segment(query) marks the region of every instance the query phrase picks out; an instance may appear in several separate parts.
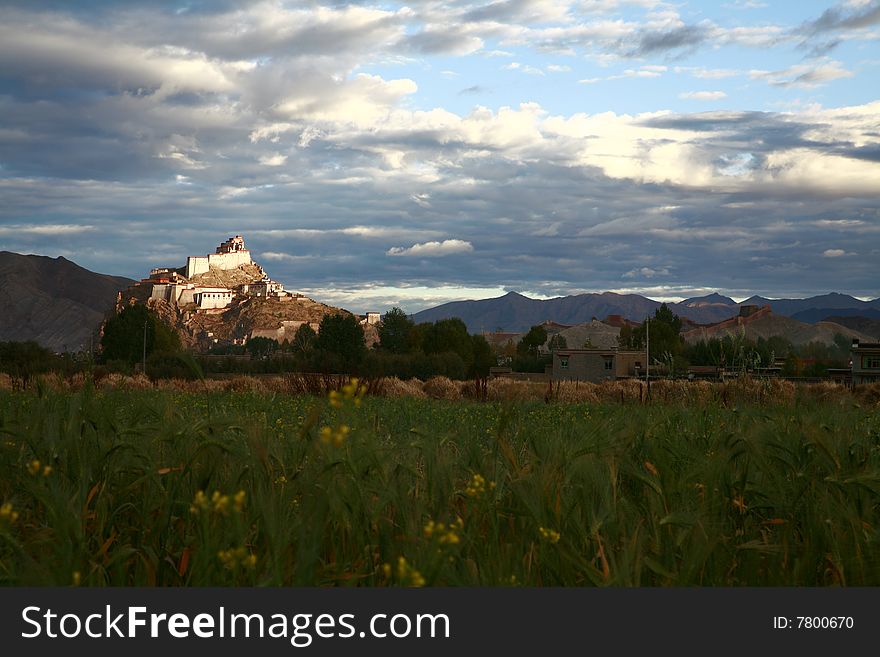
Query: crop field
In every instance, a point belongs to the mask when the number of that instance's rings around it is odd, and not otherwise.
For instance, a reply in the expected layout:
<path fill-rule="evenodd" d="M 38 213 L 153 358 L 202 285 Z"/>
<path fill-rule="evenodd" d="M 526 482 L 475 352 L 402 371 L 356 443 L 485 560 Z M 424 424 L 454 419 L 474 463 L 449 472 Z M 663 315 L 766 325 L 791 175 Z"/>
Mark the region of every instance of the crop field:
<path fill-rule="evenodd" d="M 850 397 L 778 405 L 703 403 L 562 403 L 524 400 L 484 401 L 374 397 L 352 384 L 330 395 L 314 396 L 259 392 L 94 389 L 0 391 L 0 582 L 6 585 L 287 586 L 869 586 L 880 584 L 880 412 Z"/>

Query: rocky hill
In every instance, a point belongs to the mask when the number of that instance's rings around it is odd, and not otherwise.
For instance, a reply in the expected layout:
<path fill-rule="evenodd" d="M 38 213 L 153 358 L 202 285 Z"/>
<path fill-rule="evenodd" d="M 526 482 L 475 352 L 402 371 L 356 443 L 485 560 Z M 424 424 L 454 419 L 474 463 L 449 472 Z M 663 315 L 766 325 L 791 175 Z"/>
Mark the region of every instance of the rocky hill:
<path fill-rule="evenodd" d="M 685 340 L 692 343 L 713 338 L 722 338 L 728 335 L 732 336 L 743 335 L 750 340 L 765 339 L 775 336 L 784 337 L 796 345 L 818 342 L 828 345 L 834 344 L 835 336 L 839 334 L 850 340 L 856 338 L 869 342 L 871 337 L 842 325 L 830 322 L 821 322 L 810 324 L 777 314 L 768 310 L 753 317 L 735 318 L 723 322 L 686 331 L 682 334 Z"/>
<path fill-rule="evenodd" d="M 131 304 L 144 304 L 158 314 L 165 323 L 176 330 L 186 348 L 203 351 L 218 345 L 241 344 L 254 337 L 263 337 L 281 341 L 292 340 L 299 326 L 307 324 L 316 331 L 325 315 L 350 314 L 345 310 L 326 305 L 299 294 L 285 291 L 280 283 L 271 280 L 261 266 L 251 260 L 249 252 L 244 248 L 244 237 L 237 236 L 220 245 L 217 251 L 222 266 L 208 264 L 206 271 L 186 277 L 189 266 L 176 269 L 154 268 L 149 277 L 133 285 L 120 294 L 117 303 L 117 312 Z M 377 340 L 375 328 L 368 325 L 364 329 L 368 345 Z M 235 257 L 226 265 L 222 251 L 232 244 Z"/>
<path fill-rule="evenodd" d="M 33 340 L 57 352 L 71 352 L 89 349 L 106 314 L 113 309 L 118 292 L 134 282 L 130 279 L 91 272 L 62 257 L 54 258 L 32 255 L 24 255 L 3 251 L 0 258 L 0 341 L 22 341 Z"/>

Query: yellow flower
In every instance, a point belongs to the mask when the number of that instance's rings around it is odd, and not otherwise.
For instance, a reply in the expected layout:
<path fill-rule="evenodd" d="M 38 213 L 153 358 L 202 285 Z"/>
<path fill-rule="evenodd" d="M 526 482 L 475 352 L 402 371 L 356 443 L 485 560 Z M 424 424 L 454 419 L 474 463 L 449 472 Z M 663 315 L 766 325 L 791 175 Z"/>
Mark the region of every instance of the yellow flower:
<path fill-rule="evenodd" d="M 320 440 L 324 443 L 331 443 L 333 435 L 333 430 L 327 426 L 323 426 L 320 431 Z"/>
<path fill-rule="evenodd" d="M 556 544 L 560 540 L 561 536 L 559 532 L 555 530 L 546 528 L 544 527 L 540 527 L 539 530 L 540 535 L 551 544 Z"/>
<path fill-rule="evenodd" d="M 222 495 L 219 491 L 215 491 L 212 496 L 211 501 L 213 505 L 213 511 L 226 515 L 228 512 L 230 504 L 230 499 L 228 495 Z"/>
<path fill-rule="evenodd" d="M 336 447 L 341 447 L 345 442 L 351 430 L 347 425 L 341 425 L 334 430 L 330 427 L 325 426 L 320 431 L 320 441 L 326 444 L 332 444 Z"/>
<path fill-rule="evenodd" d="M 81 582 L 81 573 L 78 571 L 74 571 L 72 574 L 72 585 L 75 586 L 79 586 Z"/>
<path fill-rule="evenodd" d="M 257 559 L 256 556 L 248 551 L 246 547 L 238 547 L 225 550 L 218 551 L 218 558 L 225 568 L 232 570 L 242 567 L 250 569 L 255 568 Z"/>
<path fill-rule="evenodd" d="M 461 518 L 457 518 L 456 521 L 447 527 L 444 523 L 437 523 L 430 519 L 423 528 L 423 532 L 426 538 L 436 537 L 438 543 L 442 545 L 455 545 L 460 543 L 460 538 L 459 533 L 463 528 L 463 522 Z"/>
<path fill-rule="evenodd" d="M 236 512 L 241 512 L 244 507 L 246 496 L 245 490 L 240 490 L 234 495 L 233 500 L 234 507 Z"/>
<path fill-rule="evenodd" d="M 342 405 L 342 401 L 340 398 L 339 392 L 334 390 L 328 394 L 329 401 L 331 406 L 335 408 L 340 408 Z"/>
<path fill-rule="evenodd" d="M 13 507 L 11 503 L 4 503 L 0 508 L 0 521 L 5 522 L 9 524 L 13 524 L 19 518 L 19 514 L 13 510 Z"/>
<path fill-rule="evenodd" d="M 197 514 L 201 511 L 207 511 L 210 507 L 209 501 L 204 491 L 198 490 L 190 507 L 190 512 L 193 514 Z"/>
<path fill-rule="evenodd" d="M 477 473 L 475 473 L 465 489 L 465 493 L 470 497 L 475 498 L 479 498 L 488 490 L 493 490 L 496 486 L 495 482 L 487 482 L 483 476 Z"/>
<path fill-rule="evenodd" d="M 415 587 L 421 587 L 425 585 L 425 580 L 421 573 L 410 565 L 403 556 L 399 556 L 396 572 L 398 581 L 403 584 Z"/>
<path fill-rule="evenodd" d="M 39 460 L 33 460 L 28 464 L 27 469 L 30 475 L 35 476 L 40 470 L 41 464 Z"/>

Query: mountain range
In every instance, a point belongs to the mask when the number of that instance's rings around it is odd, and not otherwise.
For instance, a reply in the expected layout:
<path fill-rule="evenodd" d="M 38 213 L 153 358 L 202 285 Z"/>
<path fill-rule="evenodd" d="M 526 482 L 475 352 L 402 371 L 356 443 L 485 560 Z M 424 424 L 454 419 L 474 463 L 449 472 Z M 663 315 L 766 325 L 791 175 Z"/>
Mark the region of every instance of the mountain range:
<path fill-rule="evenodd" d="M 117 293 L 136 283 L 131 279 L 92 272 L 62 257 L 53 258 L 0 251 L 0 341 L 34 340 L 57 352 L 88 349 L 107 313 L 114 309 Z M 532 299 L 514 291 L 498 298 L 447 303 L 412 315 L 415 322 L 428 322 L 451 317 L 460 317 L 472 333 L 502 331 L 519 333 L 548 320 L 567 325 L 577 325 L 614 315 L 637 322 L 652 314 L 662 303 L 637 294 L 596 293 L 575 295 L 545 300 Z M 690 327 L 720 322 L 738 315 L 742 305 L 772 306 L 772 313 L 815 325 L 831 316 L 833 322 L 862 333 L 880 336 L 880 298 L 865 302 L 845 294 L 833 293 L 802 299 L 770 299 L 756 295 L 739 303 L 728 297 L 715 293 L 667 304 L 674 313 L 687 320 Z"/>
<path fill-rule="evenodd" d="M 0 253 L 0 341 L 34 341 L 57 352 L 85 350 L 89 348 L 105 316 L 114 306 L 118 292 L 134 283 L 131 279 L 92 272 L 62 257 L 55 258 L 33 255 L 24 255 L 4 251 Z"/>
<path fill-rule="evenodd" d="M 501 330 L 509 332 L 522 332 L 546 320 L 573 325 L 617 315 L 633 321 L 642 321 L 660 306 L 661 302 L 636 294 L 623 295 L 609 292 L 581 294 L 544 300 L 532 299 L 516 292 L 510 292 L 504 296 L 485 300 L 451 302 L 415 313 L 411 318 L 418 323 L 453 317 L 461 318 L 473 333 Z M 728 297 L 714 293 L 667 304 L 671 311 L 694 324 L 712 324 L 736 316 L 744 305 L 771 306 L 773 313 L 811 323 L 822 321 L 828 316 L 877 318 L 880 314 L 880 298 L 865 302 L 845 294 L 833 293 L 802 299 L 770 299 L 759 296 L 753 296 L 739 303 Z"/>

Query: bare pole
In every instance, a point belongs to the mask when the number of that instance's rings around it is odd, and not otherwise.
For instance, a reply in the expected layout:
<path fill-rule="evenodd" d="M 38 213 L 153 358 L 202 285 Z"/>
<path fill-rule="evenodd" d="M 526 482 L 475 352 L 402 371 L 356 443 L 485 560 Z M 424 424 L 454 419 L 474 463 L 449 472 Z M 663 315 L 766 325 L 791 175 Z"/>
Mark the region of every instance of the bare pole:
<path fill-rule="evenodd" d="M 650 364 L 650 335 L 649 324 L 650 316 L 646 316 L 645 324 L 646 328 L 646 377 L 647 397 L 650 398 L 650 382 L 649 378 Z"/>

